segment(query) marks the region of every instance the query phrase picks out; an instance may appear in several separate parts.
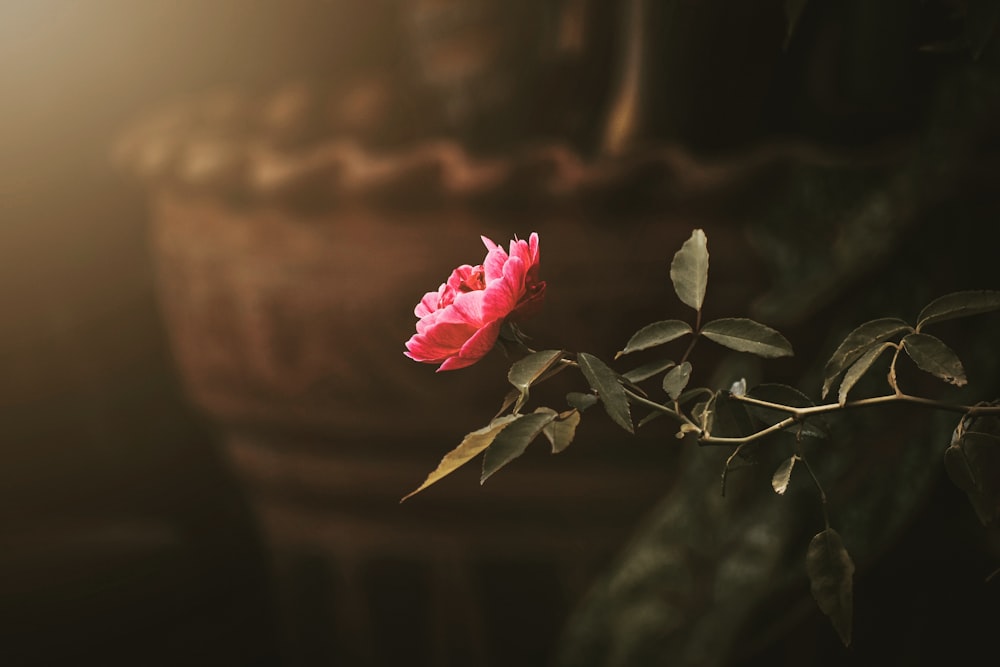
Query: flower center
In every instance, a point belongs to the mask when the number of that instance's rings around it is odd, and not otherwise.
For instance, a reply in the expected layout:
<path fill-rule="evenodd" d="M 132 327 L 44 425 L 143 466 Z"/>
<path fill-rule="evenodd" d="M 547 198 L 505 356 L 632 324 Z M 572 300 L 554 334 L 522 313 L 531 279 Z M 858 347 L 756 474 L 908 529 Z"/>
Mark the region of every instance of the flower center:
<path fill-rule="evenodd" d="M 459 283 L 459 290 L 462 292 L 469 292 L 485 289 L 485 277 L 483 267 L 477 267 L 464 279 Z"/>

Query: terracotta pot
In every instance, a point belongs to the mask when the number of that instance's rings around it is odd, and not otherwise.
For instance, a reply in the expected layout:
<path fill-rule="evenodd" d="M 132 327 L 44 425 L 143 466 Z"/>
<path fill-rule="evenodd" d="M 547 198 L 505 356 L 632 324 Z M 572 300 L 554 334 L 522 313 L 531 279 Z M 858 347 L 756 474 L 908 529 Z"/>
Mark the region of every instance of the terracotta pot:
<path fill-rule="evenodd" d="M 589 351 L 610 359 L 639 326 L 658 319 L 692 315 L 674 297 L 668 278 L 670 257 L 696 225 L 707 229 L 711 245 L 714 306 L 726 314 L 740 314 L 762 287 L 762 275 L 735 224 L 689 213 L 666 215 L 662 186 L 679 167 L 670 153 L 608 163 L 589 163 L 558 146 L 491 159 L 476 159 L 449 143 L 412 146 L 381 157 L 333 140 L 287 150 L 260 140 L 260 128 L 232 137 L 233 111 L 217 98 L 154 120 L 125 138 L 120 158 L 145 177 L 151 191 L 152 241 L 165 320 L 188 394 L 221 428 L 223 444 L 255 507 L 274 557 L 277 587 L 284 600 L 288 664 L 324 664 L 339 658 L 350 664 L 536 664 L 544 663 L 567 611 L 648 507 L 669 488 L 677 442 L 668 426 L 633 438 L 616 429 L 598 408 L 585 416 L 576 444 L 555 458 L 539 444 L 480 488 L 475 462 L 401 506 L 398 499 L 416 487 L 465 433 L 489 422 L 506 391 L 507 360 L 499 350 L 468 370 L 443 374 L 403 357 L 403 344 L 414 329 L 413 307 L 425 291 L 436 288 L 455 265 L 482 260 L 481 233 L 501 242 L 537 231 L 541 237 L 543 277 L 548 281 L 546 312 L 525 327 L 538 347 Z M 545 398 L 561 409 L 565 386 Z"/>

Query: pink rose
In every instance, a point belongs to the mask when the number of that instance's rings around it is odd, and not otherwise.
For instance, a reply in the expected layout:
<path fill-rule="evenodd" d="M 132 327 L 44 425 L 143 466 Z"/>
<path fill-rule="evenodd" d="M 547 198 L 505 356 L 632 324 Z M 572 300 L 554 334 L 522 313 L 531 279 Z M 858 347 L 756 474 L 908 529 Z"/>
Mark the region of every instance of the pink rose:
<path fill-rule="evenodd" d="M 455 269 L 447 281 L 435 292 L 426 293 L 414 310 L 417 317 L 416 332 L 406 343 L 406 355 L 416 361 L 440 364 L 438 371 L 458 369 L 471 365 L 486 355 L 496 342 L 504 321 L 526 317 L 538 311 L 544 299 L 545 282 L 539 280 L 539 254 L 537 233 L 532 233 L 527 241 L 516 239 L 510 242 L 509 253 L 489 239 L 481 237 L 488 251 L 483 264 L 475 266 L 464 265 Z"/>

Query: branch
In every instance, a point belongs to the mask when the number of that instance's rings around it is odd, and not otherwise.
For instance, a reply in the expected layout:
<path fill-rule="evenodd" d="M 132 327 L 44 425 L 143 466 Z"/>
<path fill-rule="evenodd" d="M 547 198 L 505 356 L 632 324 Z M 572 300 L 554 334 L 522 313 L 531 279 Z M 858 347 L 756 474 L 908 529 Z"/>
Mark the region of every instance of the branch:
<path fill-rule="evenodd" d="M 812 416 L 845 410 L 869 407 L 889 403 L 906 403 L 970 415 L 1000 415 L 1000 406 L 990 405 L 964 405 L 899 393 L 850 401 L 843 404 L 833 403 L 804 407 L 794 407 L 744 396 L 731 395 L 730 398 L 748 404 L 788 413 L 789 417 L 768 427 L 747 436 L 735 437 L 726 437 L 712 436 L 698 426 L 699 443 L 709 445 L 738 445 L 756 440 L 787 428 Z"/>

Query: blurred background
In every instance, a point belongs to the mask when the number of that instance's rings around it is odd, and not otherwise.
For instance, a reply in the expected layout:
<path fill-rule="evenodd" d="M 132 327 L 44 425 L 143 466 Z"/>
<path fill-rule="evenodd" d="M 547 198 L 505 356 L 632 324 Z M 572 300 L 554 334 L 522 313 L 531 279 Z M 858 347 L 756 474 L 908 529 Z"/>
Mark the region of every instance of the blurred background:
<path fill-rule="evenodd" d="M 719 263 L 731 259 L 729 303 L 746 312 L 764 288 L 782 289 L 788 324 L 817 351 L 828 343 L 808 318 L 840 305 L 858 279 L 929 257 L 899 230 L 938 230 L 921 238 L 943 255 L 968 243 L 921 217 L 920 185 L 890 188 L 890 203 L 918 221 L 887 230 L 878 220 L 845 231 L 874 239 L 872 253 L 832 266 L 827 239 L 805 230 L 784 235 L 790 246 L 752 257 L 767 233 L 746 236 L 741 225 L 756 212 L 782 210 L 776 229 L 802 209 L 768 205 L 789 178 L 789 142 L 826 161 L 887 165 L 914 136 L 956 168 L 921 174 L 946 189 L 962 182 L 961 204 L 946 209 L 982 222 L 997 212 L 992 91 L 968 122 L 963 107 L 940 123 L 960 135 L 927 133 L 951 77 L 975 57 L 991 82 L 997 58 L 994 3 L 932 2 L 758 3 L 752 8 L 722 2 L 354 0 L 239 1 L 8 0 L 0 5 L 0 641 L 3 665 L 172 665 L 401 664 L 476 664 L 486 651 L 474 639 L 420 639 L 427 593 L 441 576 L 403 554 L 364 564 L 371 613 L 404 639 L 395 653 L 376 641 L 360 654 L 338 647 L 338 633 L 324 629 L 344 608 L 314 590 L 344 588 L 314 547 L 283 562 L 231 460 L 284 471 L 282 461 L 247 459 L 258 450 L 240 440 L 250 431 L 265 439 L 327 442 L 342 427 L 352 457 L 366 445 L 347 409 L 329 423 L 227 407 L 186 384 L 165 316 L 154 241 L 165 218 L 152 183 L 184 180 L 141 151 L 152 129 L 121 149 L 130 127 L 172 105 L 237 90 L 240 109 L 264 109 L 268 146 L 291 150 L 331 136 L 347 137 L 374 155 L 397 155 L 427 139 L 454 141 L 473 166 L 512 155 L 523 145 L 559 148 L 512 168 L 509 180 L 475 206 L 509 213 L 505 193 L 528 191 L 515 215 L 572 232 L 580 208 L 529 208 L 549 195 L 521 181 L 558 186 L 578 166 L 622 158 L 628 166 L 595 176 L 603 218 L 587 217 L 585 230 L 604 229 L 619 245 L 579 241 L 553 253 L 554 273 L 589 279 L 573 256 L 612 247 L 607 273 L 615 285 L 654 284 L 660 264 L 696 224 L 715 225 Z M 601 494 L 602 509 L 562 510 L 532 528 L 600 524 L 597 545 L 575 575 L 533 556 L 487 559 L 475 594 L 452 582 L 457 595 L 503 600 L 481 622 L 527 629 L 489 664 L 546 664 L 553 641 L 580 592 L 672 480 L 671 473 L 645 474 L 648 463 L 674 460 L 642 444 L 618 462 L 599 451 L 599 437 L 578 461 L 584 481 L 564 493 Z M 892 615 L 900 578 L 942 575 L 927 585 L 926 624 L 901 623 L 884 636 L 895 639 L 948 617 L 955 578 L 972 587 L 990 558 L 971 527 L 943 513 L 894 543 L 907 566 L 871 570 L 869 608 Z M 416 184 L 364 196 L 433 219 L 442 205 L 420 199 L 448 173 L 447 159 L 434 156 L 429 168 L 405 166 Z M 410 455 L 413 466 L 375 482 L 364 514 L 381 517 L 444 453 L 436 443 Z M 460 219 L 417 272 L 423 281 L 478 252 L 476 220 Z M 182 184 L 196 199 L 219 188 L 224 202 L 266 226 L 272 201 L 241 201 L 224 170 Z M 534 511 L 528 502 L 504 514 L 521 481 L 498 486 L 481 528 L 535 535 L 519 521 Z M 584 342 L 616 343 L 629 325 L 663 317 L 643 304 L 654 287 L 628 301 L 623 322 L 601 324 Z M 549 333 L 590 313 L 586 300 L 603 278 L 598 272 L 540 326 Z M 969 547 L 955 560 L 906 561 L 922 551 L 927 524 Z M 415 432 L 455 434 L 477 427 L 486 407 L 479 403 L 453 424 L 430 419 Z M 833 188 L 832 201 L 847 200 L 885 174 L 877 167 Z M 995 268 L 981 263 L 948 285 L 997 288 Z M 965 501 L 935 478 L 922 498 L 961 513 Z M 322 187 L 289 194 L 295 214 L 313 222 Z M 463 396 L 470 386 L 423 371 L 402 388 L 444 383 L 443 396 Z M 414 510 L 428 526 L 449 518 L 452 495 Z M 585 473 L 594 462 L 624 466 L 620 476 L 596 487 Z M 796 294 L 799 272 L 814 270 L 837 279 Z M 247 114 L 238 110 L 204 122 L 224 135 Z M 497 240 L 532 231 L 488 215 Z M 352 492 L 307 502 L 326 508 L 352 508 Z M 989 626 L 996 614 L 961 618 L 974 634 Z M 804 210 L 823 208 L 825 193 L 808 190 Z M 502 359 L 467 382 L 502 377 Z M 461 499 L 479 488 L 468 478 L 450 487 Z M 958 605 L 997 602 L 978 588 Z M 804 6 L 792 35 L 786 6 Z M 660 145 L 679 151 L 628 161 Z M 618 210 L 640 221 L 619 233 Z M 176 215 L 205 228 L 196 208 Z M 679 220 L 674 227 L 653 224 L 666 211 Z M 539 595 L 529 604 L 503 588 Z M 549 574 L 576 581 L 557 590 Z M 357 247 L 372 248 L 361 223 Z M 525 489 L 552 487 L 529 476 Z M 826 630 L 809 616 L 812 635 Z M 586 551 L 581 538 L 566 549 Z"/>
<path fill-rule="evenodd" d="M 151 106 L 217 84 L 270 82 L 306 64 L 315 65 L 337 49 L 329 27 L 338 13 L 325 3 L 165 2 L 6 2 L 0 9 L 0 255 L 2 294 L 0 421 L 3 437 L 0 604 L 6 664 L 277 664 L 275 620 L 259 542 L 245 505 L 213 443 L 214 433 L 182 397 L 154 295 L 144 193 L 112 165 L 110 154 L 116 134 Z"/>

